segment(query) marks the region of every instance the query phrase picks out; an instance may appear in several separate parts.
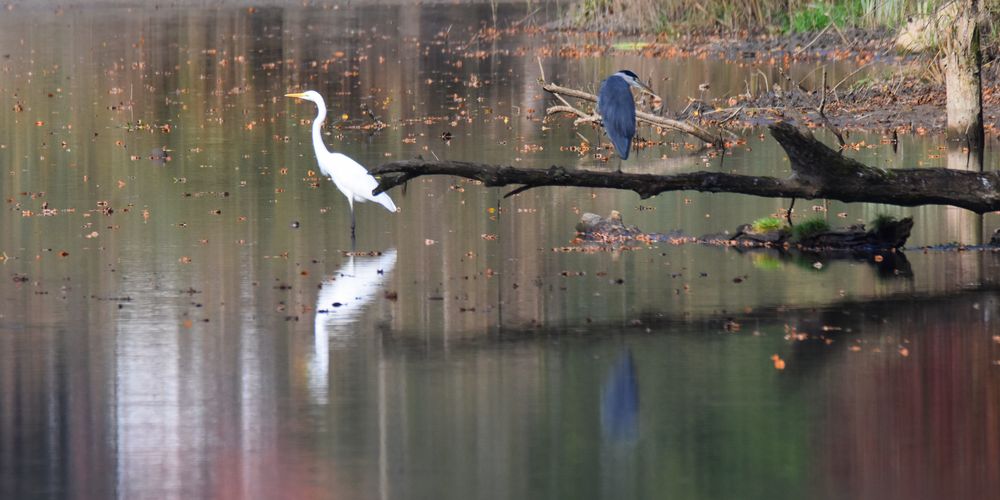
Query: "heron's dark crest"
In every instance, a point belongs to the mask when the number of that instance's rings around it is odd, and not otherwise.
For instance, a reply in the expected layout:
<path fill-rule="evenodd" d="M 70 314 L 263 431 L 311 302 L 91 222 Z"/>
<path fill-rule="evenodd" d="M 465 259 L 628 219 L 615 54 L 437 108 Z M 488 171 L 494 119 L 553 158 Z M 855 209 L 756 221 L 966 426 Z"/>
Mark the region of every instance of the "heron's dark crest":
<path fill-rule="evenodd" d="M 635 79 L 638 79 L 638 75 L 637 75 L 633 72 L 629 70 L 621 70 L 617 73 L 620 73 L 628 76 Z"/>

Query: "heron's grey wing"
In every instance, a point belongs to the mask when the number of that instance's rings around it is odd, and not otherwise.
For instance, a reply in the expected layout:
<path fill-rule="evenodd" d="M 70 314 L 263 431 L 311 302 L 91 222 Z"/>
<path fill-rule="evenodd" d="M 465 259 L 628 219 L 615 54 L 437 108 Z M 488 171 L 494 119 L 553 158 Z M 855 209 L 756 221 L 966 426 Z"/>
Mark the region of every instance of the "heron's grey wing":
<path fill-rule="evenodd" d="M 631 142 L 636 132 L 636 116 L 634 100 L 628 83 L 617 77 L 610 77 L 603 82 L 599 91 L 598 100 L 598 111 L 601 116 L 606 133 L 611 139 L 620 157 L 624 160 L 628 158 L 630 152 Z"/>

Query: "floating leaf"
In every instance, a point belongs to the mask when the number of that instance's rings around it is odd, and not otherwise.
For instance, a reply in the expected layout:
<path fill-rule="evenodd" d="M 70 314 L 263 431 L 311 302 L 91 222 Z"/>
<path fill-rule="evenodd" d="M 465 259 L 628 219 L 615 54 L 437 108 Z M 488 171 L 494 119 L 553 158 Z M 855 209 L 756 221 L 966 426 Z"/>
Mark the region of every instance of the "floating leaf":
<path fill-rule="evenodd" d="M 786 364 L 784 360 L 780 358 L 779 354 L 773 354 L 771 357 L 775 370 L 785 370 Z"/>

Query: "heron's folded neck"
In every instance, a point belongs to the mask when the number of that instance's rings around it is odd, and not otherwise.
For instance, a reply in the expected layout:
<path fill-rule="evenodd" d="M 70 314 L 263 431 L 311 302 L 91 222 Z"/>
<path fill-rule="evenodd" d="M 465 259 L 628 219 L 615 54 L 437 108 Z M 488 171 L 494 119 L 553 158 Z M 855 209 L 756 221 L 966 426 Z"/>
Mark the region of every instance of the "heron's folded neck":
<path fill-rule="evenodd" d="M 322 125 L 325 120 L 327 111 L 325 106 L 317 105 L 318 113 L 313 122 L 312 129 L 313 143 L 317 158 L 321 157 L 323 153 L 329 153 L 324 144 L 321 133 Z"/>

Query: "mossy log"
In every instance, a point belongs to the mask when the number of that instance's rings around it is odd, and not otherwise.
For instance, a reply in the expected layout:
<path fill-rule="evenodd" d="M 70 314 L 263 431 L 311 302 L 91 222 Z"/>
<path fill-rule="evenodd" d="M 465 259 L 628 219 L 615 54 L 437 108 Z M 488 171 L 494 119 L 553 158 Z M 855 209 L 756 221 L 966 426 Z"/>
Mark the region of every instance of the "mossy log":
<path fill-rule="evenodd" d="M 737 193 L 765 197 L 817 199 L 889 204 L 901 206 L 950 205 L 981 213 L 1000 210 L 1000 172 L 979 172 L 940 168 L 915 168 L 887 170 L 871 167 L 845 156 L 822 143 L 807 130 L 785 122 L 770 125 L 770 131 L 789 157 L 793 174 L 787 178 L 702 171 L 663 175 L 584 170 L 568 167 L 528 168 L 457 161 L 408 160 L 387 163 L 370 170 L 380 181 L 374 193 L 379 193 L 423 175 L 452 175 L 477 180 L 488 186 L 520 185 L 507 196 L 532 188 L 544 186 L 565 186 L 632 190 L 645 199 L 665 192 L 689 190 L 716 193 Z"/>
<path fill-rule="evenodd" d="M 786 244 L 793 245 L 801 249 L 826 250 L 886 250 L 902 248 L 909 237 L 913 226 L 913 218 L 907 217 L 903 219 L 883 222 L 879 227 L 868 229 L 862 224 L 855 225 L 844 228 L 825 230 L 795 239 L 790 231 L 783 229 L 760 234 L 755 233 L 746 225 L 740 227 L 732 240 L 745 245 L 782 246 Z"/>
<path fill-rule="evenodd" d="M 622 242 L 630 240 L 653 242 L 663 241 L 700 243 L 749 248 L 792 248 L 817 252 L 840 251 L 874 252 L 899 249 L 904 246 L 910 235 L 913 225 L 913 219 L 909 217 L 900 220 L 892 219 L 880 221 L 877 226 L 867 230 L 863 224 L 842 228 L 823 230 L 796 238 L 788 227 L 759 232 L 754 231 L 751 224 L 740 225 L 733 233 L 703 236 L 699 238 L 686 236 L 680 231 L 665 233 L 647 233 L 635 226 L 625 224 L 617 211 L 613 211 L 607 219 L 591 213 L 584 213 L 576 227 L 579 236 L 586 241 L 611 242 Z"/>

